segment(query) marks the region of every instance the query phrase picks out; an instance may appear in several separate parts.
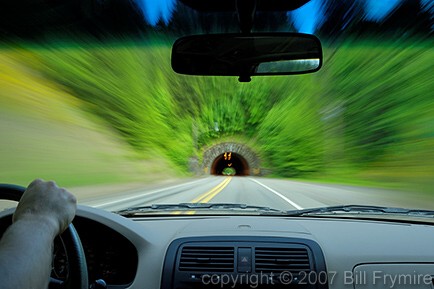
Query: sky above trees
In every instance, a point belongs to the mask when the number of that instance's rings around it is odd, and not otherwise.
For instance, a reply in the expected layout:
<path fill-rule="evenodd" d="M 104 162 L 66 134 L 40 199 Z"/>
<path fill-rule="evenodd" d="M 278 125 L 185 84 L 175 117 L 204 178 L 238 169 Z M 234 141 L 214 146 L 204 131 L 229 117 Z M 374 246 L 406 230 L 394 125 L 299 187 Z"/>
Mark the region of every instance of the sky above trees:
<path fill-rule="evenodd" d="M 320 28 L 324 21 L 326 16 L 326 10 L 340 1 L 329 0 L 312 0 L 298 9 L 288 13 L 291 17 L 295 28 L 298 32 L 309 33 L 313 33 Z M 147 22 L 151 25 L 156 25 L 161 22 L 168 24 L 176 7 L 176 0 L 136 0 L 136 3 L 142 11 Z M 355 0 L 347 1 L 346 6 L 350 2 L 352 6 L 356 5 L 360 6 L 363 11 L 365 20 L 376 22 L 381 22 L 397 8 L 405 2 L 405 0 Z M 434 0 L 421 0 L 422 9 L 430 12 L 431 18 L 433 18 L 434 8 Z"/>

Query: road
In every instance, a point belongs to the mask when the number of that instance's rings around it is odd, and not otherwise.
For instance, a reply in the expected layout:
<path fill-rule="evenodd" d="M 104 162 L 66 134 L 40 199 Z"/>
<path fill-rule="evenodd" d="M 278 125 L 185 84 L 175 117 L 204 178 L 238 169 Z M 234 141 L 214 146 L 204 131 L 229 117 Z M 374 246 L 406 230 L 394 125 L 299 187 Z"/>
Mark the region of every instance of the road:
<path fill-rule="evenodd" d="M 246 177 L 209 176 L 204 178 L 190 179 L 185 182 L 142 189 L 137 189 L 120 193 L 112 193 L 90 198 L 79 198 L 80 203 L 108 210 L 118 210 L 130 207 L 156 204 L 191 203 L 206 202 L 219 203 L 241 203 L 250 205 L 265 206 L 281 210 L 288 210 L 344 204 L 358 204 L 430 209 L 434 208 L 434 200 L 422 194 L 410 194 L 406 192 L 383 190 L 361 187 L 310 183 L 277 179 Z"/>

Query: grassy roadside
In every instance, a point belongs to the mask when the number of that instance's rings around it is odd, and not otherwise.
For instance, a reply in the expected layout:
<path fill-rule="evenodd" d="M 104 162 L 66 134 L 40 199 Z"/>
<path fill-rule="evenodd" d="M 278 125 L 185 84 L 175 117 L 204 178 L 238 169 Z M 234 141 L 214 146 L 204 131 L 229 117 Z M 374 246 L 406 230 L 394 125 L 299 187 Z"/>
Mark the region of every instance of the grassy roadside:
<path fill-rule="evenodd" d="M 408 179 L 398 179 L 395 174 L 394 178 L 387 179 L 383 176 L 376 177 L 356 176 L 354 177 L 331 175 L 332 176 L 325 175 L 319 176 L 297 178 L 285 178 L 285 180 L 321 184 L 345 186 L 344 185 L 370 188 L 375 189 L 383 189 L 396 191 L 400 191 L 408 193 L 422 195 L 428 197 L 434 197 L 431 178 L 428 175 L 426 178 L 420 177 L 417 179 L 408 177 Z M 282 179 L 280 176 L 270 175 L 266 177 Z"/>
<path fill-rule="evenodd" d="M 154 182 L 166 177 L 170 177 L 179 175 L 164 158 L 156 154 L 147 159 L 139 158 L 135 152 L 112 130 L 107 127 L 102 121 L 97 121 L 85 113 L 80 107 L 80 101 L 68 94 L 39 74 L 17 60 L 13 52 L 6 53 L 2 52 L 0 56 L 0 160 L 0 182 L 26 185 L 35 178 L 53 179 L 63 186 L 78 186 L 98 184 L 140 182 Z"/>

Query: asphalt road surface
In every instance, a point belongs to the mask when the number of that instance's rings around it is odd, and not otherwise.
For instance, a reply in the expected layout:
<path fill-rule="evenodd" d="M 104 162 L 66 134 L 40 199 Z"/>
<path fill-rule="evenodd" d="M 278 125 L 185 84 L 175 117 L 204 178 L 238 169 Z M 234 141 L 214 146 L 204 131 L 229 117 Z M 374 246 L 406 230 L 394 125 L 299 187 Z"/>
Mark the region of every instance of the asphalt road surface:
<path fill-rule="evenodd" d="M 79 198 L 79 203 L 113 211 L 130 207 L 157 204 L 198 203 L 240 203 L 250 205 L 264 206 L 281 210 L 290 210 L 326 206 L 346 204 L 389 206 L 396 207 L 434 209 L 434 200 L 423 194 L 412 193 L 362 187 L 310 183 L 276 179 L 249 177 L 240 177 L 210 176 L 204 178 L 190 179 L 180 183 L 157 186 L 103 195 L 90 198 Z"/>

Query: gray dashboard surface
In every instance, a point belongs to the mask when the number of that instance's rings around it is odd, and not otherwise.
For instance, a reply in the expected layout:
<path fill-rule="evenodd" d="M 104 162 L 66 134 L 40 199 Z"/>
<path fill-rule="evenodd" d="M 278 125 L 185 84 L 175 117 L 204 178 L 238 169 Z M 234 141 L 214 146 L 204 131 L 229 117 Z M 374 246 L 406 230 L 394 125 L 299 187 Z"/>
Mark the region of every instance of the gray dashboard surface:
<path fill-rule="evenodd" d="M 421 273 L 434 275 L 434 227 L 429 225 L 346 219 L 328 219 L 296 218 L 253 216 L 193 216 L 151 217 L 128 219 L 115 214 L 84 206 L 79 206 L 77 215 L 95 220 L 112 228 L 131 240 L 137 248 L 139 255 L 138 271 L 135 280 L 129 288 L 160 288 L 164 260 L 167 248 L 172 241 L 184 237 L 250 236 L 253 242 L 258 237 L 285 237 L 309 239 L 319 243 L 325 258 L 328 276 L 329 288 L 390 288 L 391 281 L 386 281 L 377 280 L 377 284 L 368 284 L 368 279 L 359 280 L 355 274 L 361 271 L 372 275 L 373 268 L 384 273 L 415 274 L 419 268 Z M 432 288 L 432 284 L 426 284 L 422 281 L 395 288 Z M 401 264 L 398 271 L 392 271 L 394 264 Z"/>

